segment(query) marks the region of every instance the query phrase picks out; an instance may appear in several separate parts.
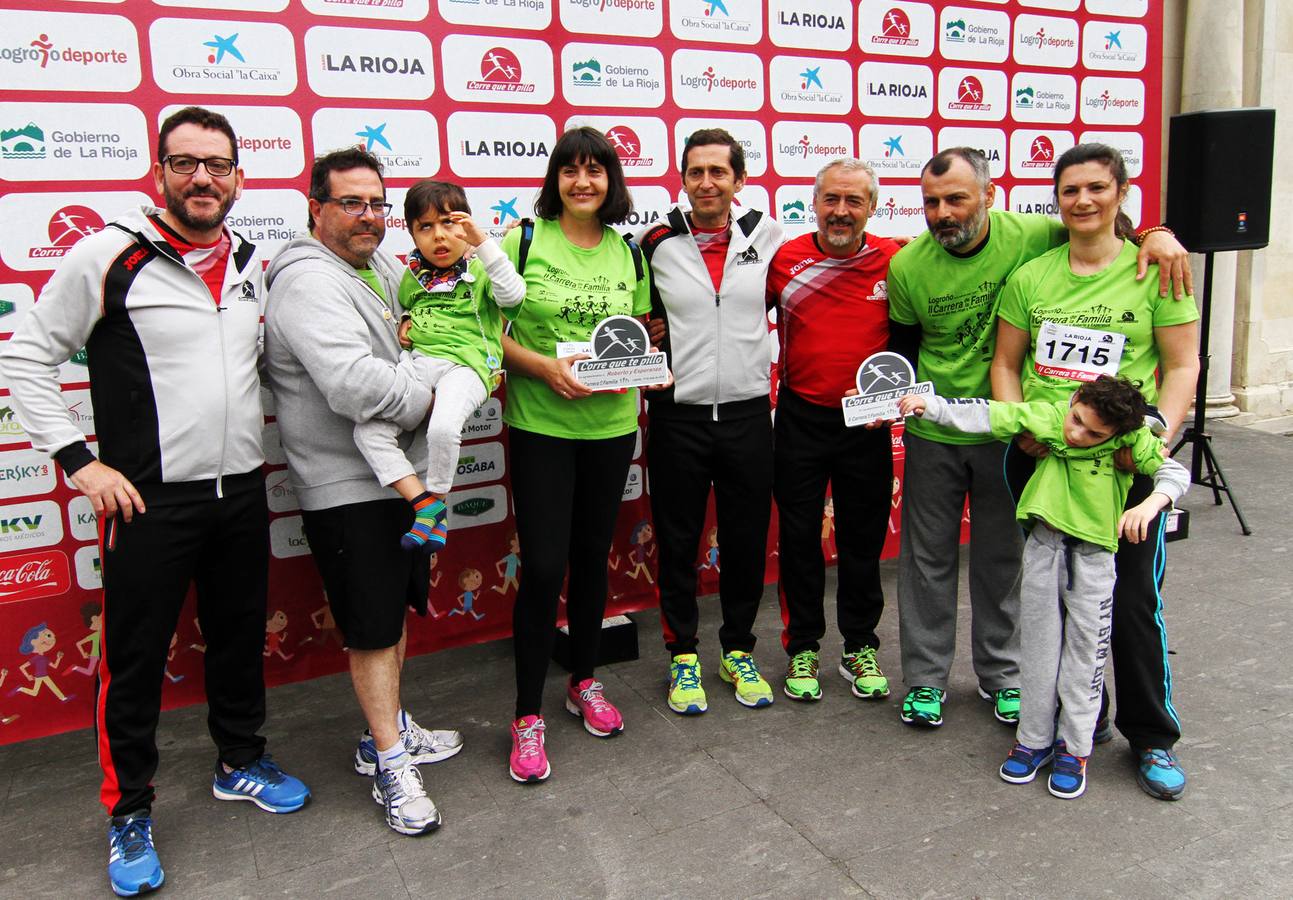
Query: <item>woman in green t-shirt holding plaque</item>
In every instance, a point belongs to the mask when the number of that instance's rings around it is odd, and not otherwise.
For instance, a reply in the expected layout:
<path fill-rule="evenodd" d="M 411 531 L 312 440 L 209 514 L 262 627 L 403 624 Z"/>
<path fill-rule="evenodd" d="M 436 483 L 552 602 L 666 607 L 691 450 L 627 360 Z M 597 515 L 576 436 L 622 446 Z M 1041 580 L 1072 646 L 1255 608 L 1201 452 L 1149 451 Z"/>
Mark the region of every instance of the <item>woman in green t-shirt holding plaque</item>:
<path fill-rule="evenodd" d="M 994 399 L 1009 401 L 1067 400 L 1079 383 L 1107 374 L 1128 377 L 1167 422 L 1166 441 L 1179 430 L 1194 394 L 1198 372 L 1198 311 L 1191 296 L 1178 300 L 1160 296 L 1158 278 L 1135 279 L 1137 265 L 1130 221 L 1120 208 L 1129 188 L 1126 166 L 1118 149 L 1098 144 L 1080 144 L 1061 155 L 1053 173 L 1057 200 L 1070 240 L 1019 268 L 1002 290 L 998 312 L 998 332 L 991 376 Z M 1164 541 L 1166 510 L 1151 529 L 1151 540 L 1134 544 L 1122 539 L 1117 552 L 1111 647 L 1115 671 L 1116 723 L 1139 761 L 1138 781 L 1151 796 L 1176 800 L 1185 788 L 1185 777 L 1172 749 L 1180 735 L 1180 724 L 1171 702 L 1171 679 L 1160 589 L 1165 566 Z M 1007 474 L 1016 497 L 1042 447 L 1023 437 L 1007 454 Z M 1152 479 L 1137 474 L 1127 500 L 1128 509 L 1144 500 L 1152 490 Z M 1095 741 L 1108 741 L 1112 736 L 1103 708 Z"/>
<path fill-rule="evenodd" d="M 607 560 L 637 433 L 638 389 L 594 393 L 573 375 L 570 362 L 585 355 L 595 326 L 610 315 L 643 316 L 650 310 L 649 281 L 637 251 L 608 225 L 626 219 L 633 207 L 618 156 L 600 130 L 586 127 L 569 130 L 555 143 L 535 209 L 537 217 L 527 248 L 522 247 L 525 228 L 513 228 L 501 245 L 526 280 L 526 301 L 512 312 L 510 337 L 504 337 L 504 360 L 508 375 L 504 420 L 510 427 L 511 484 L 520 550 L 520 583 L 513 613 L 517 698 L 508 771 L 517 782 L 540 782 L 551 774 L 545 751 L 541 702 L 548 661 L 551 655 L 563 579 L 570 570 L 566 600 L 573 674 L 566 688 L 565 705 L 594 736 L 609 737 L 623 730 L 623 720 L 593 676 L 607 591 Z"/>

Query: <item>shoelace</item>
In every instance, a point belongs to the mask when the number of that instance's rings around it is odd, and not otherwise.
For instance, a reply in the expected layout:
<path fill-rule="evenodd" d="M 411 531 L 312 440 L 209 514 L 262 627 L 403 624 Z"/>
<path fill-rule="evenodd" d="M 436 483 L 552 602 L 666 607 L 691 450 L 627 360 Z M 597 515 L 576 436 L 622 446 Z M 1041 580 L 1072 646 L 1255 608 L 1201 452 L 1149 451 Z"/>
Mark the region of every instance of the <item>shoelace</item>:
<path fill-rule="evenodd" d="M 684 689 L 695 689 L 700 687 L 700 677 L 697 665 L 686 663 L 674 663 L 677 667 L 677 675 L 676 680 L 679 686 Z"/>
<path fill-rule="evenodd" d="M 914 690 L 913 703 L 926 702 L 936 702 L 941 703 L 940 692 L 936 689 L 928 687 L 919 687 Z"/>
<path fill-rule="evenodd" d="M 1054 771 L 1064 774 L 1077 774 L 1083 771 L 1084 765 L 1084 761 L 1072 754 L 1062 751 L 1056 750 L 1052 765 Z"/>
<path fill-rule="evenodd" d="M 791 677 L 815 677 L 818 669 L 817 660 L 813 657 L 807 654 L 798 654 L 790 661 L 790 673 Z"/>
<path fill-rule="evenodd" d="M 1143 752 L 1148 757 L 1148 761 L 1154 765 L 1166 768 L 1173 768 L 1175 762 L 1169 752 L 1161 749 L 1150 749 Z"/>
<path fill-rule="evenodd" d="M 133 861 L 145 854 L 151 845 L 150 828 L 150 823 L 148 819 L 134 819 L 113 835 L 113 842 L 120 850 L 123 858 L 128 862 Z"/>
<path fill-rule="evenodd" d="M 738 657 L 728 657 L 731 669 L 735 670 L 734 674 L 744 682 L 749 683 L 757 683 L 760 679 L 759 673 L 752 658 L 748 656 L 742 656 Z"/>
<path fill-rule="evenodd" d="M 538 755 L 541 751 L 543 735 L 545 725 L 542 720 L 537 720 L 529 726 L 515 730 L 518 743 L 518 757 L 526 758 Z"/>
<path fill-rule="evenodd" d="M 882 675 L 873 652 L 861 651 L 853 655 L 853 664 L 848 667 L 861 676 L 865 676 L 869 677 Z"/>
<path fill-rule="evenodd" d="M 1021 693 L 1019 688 L 1008 688 L 997 692 L 999 700 L 1014 700 L 1016 701 L 1020 699 Z"/>
<path fill-rule="evenodd" d="M 269 754 L 264 754 L 261 758 L 246 766 L 229 773 L 231 777 L 240 773 L 253 779 L 263 781 L 269 784 L 277 784 L 283 781 L 285 776 L 280 767 L 274 762 Z"/>
<path fill-rule="evenodd" d="M 605 699 L 603 695 L 604 686 L 600 682 L 592 681 L 588 688 L 581 690 L 579 696 L 582 701 L 592 707 L 593 711 L 599 714 L 607 711 L 611 705 Z"/>

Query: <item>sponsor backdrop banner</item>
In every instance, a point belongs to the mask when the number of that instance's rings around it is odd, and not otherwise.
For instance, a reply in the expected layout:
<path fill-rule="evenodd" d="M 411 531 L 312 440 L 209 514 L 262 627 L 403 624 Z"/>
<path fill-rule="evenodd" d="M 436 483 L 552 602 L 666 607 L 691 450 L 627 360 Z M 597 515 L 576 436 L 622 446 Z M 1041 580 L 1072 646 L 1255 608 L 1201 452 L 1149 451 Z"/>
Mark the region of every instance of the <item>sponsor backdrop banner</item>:
<path fill-rule="evenodd" d="M 0 0 L 0 304 L 0 340 L 10 336 L 67 250 L 129 206 L 149 202 L 156 127 L 171 110 L 194 102 L 226 113 L 237 131 L 248 185 L 229 222 L 271 255 L 304 223 L 308 160 L 321 151 L 359 142 L 384 159 L 393 204 L 385 247 L 401 255 L 412 247 L 401 216 L 404 191 L 416 179 L 433 176 L 464 182 L 477 220 L 497 236 L 530 208 L 556 136 L 571 124 L 604 129 L 621 156 L 636 204 L 625 230 L 656 222 L 681 196 L 677 152 L 695 127 L 725 126 L 745 145 L 750 179 L 737 201 L 776 216 L 792 235 L 815 228 L 810 183 L 822 164 L 842 154 L 867 159 L 881 177 L 879 208 L 868 229 L 880 235 L 917 234 L 924 228 L 918 182 L 920 166 L 937 148 L 968 143 L 988 154 L 1003 209 L 1056 214 L 1048 178 L 1055 155 L 1079 141 L 1101 140 L 1122 148 L 1135 184 L 1126 205 L 1134 222 L 1158 209 L 1161 5 L 1145 0 L 967 0 L 961 3 L 861 0 L 39 0 L 34 8 Z M 101 575 L 91 507 L 47 457 L 32 451 L 0 387 L 0 744 L 89 724 Z M 452 495 L 450 544 L 433 563 L 432 618 L 410 621 L 410 652 L 506 636 L 520 571 L 512 524 L 500 392 L 470 419 Z M 287 479 L 270 398 L 266 395 L 271 592 L 264 650 L 271 684 L 338 671 L 344 663 Z M 641 439 L 627 481 L 610 565 L 612 610 L 643 608 L 655 603 L 656 544 L 649 523 Z M 200 700 L 203 642 L 190 606 L 173 641 L 164 694 L 167 707 Z M 58 369 L 68 407 L 93 444 L 95 430 L 83 355 Z M 709 526 L 695 557 L 703 589 L 714 591 L 722 559 Z M 902 443 L 894 437 L 898 463 L 888 554 L 896 550 Z M 823 549 L 834 558 L 833 510 L 823 513 Z M 776 576 L 775 533 L 769 537 L 769 580 Z M 52 633 L 34 648 L 24 638 L 34 629 Z"/>

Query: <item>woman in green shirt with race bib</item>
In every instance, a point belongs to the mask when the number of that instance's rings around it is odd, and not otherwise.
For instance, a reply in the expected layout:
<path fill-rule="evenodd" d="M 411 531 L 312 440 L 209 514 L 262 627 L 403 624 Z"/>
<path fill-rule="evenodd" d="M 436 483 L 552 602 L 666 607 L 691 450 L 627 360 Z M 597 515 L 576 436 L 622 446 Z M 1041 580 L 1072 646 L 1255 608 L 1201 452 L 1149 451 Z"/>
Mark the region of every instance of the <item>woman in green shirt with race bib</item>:
<path fill-rule="evenodd" d="M 1179 430 L 1193 397 L 1198 373 L 1198 311 L 1191 296 L 1178 300 L 1160 296 L 1158 278 L 1136 279 L 1136 253 L 1130 219 L 1120 210 L 1130 183 L 1120 151 L 1106 145 L 1081 144 L 1062 154 L 1055 167 L 1054 182 L 1061 218 L 1069 233 L 1069 243 L 1051 250 L 1018 269 L 1002 290 L 998 312 L 998 333 L 991 375 L 993 398 L 1008 401 L 1066 400 L 1079 384 L 1106 374 L 1129 378 L 1167 422 L 1167 440 Z M 1165 566 L 1164 537 L 1166 510 L 1150 528 L 1150 541 L 1118 543 L 1113 609 L 1112 654 L 1115 671 L 1116 723 L 1138 760 L 1138 782 L 1149 794 L 1166 800 L 1180 797 L 1186 779 L 1172 749 L 1180 735 L 1180 724 L 1171 702 L 1171 679 L 1160 589 Z M 1033 440 L 1022 437 L 1007 454 L 1007 476 L 1016 497 L 1032 468 L 1032 458 L 1045 451 Z M 1136 475 L 1127 500 L 1127 509 L 1141 503 L 1153 489 L 1150 477 Z M 1103 707 L 1094 738 L 1098 744 L 1113 737 Z M 1045 602 L 1051 598 L 1021 598 L 1021 604 Z"/>
<path fill-rule="evenodd" d="M 518 694 L 508 770 L 521 783 L 543 781 L 551 772 L 545 753 L 541 695 L 553 644 L 562 582 L 569 566 L 567 605 L 573 674 L 566 688 L 565 706 L 594 735 L 605 738 L 623 731 L 623 720 L 593 676 L 607 591 L 607 558 L 637 433 L 638 389 L 594 393 L 572 375 L 571 362 L 583 357 L 595 326 L 609 315 L 644 316 L 650 308 L 649 277 L 642 270 L 637 251 L 608 225 L 627 218 L 633 206 L 617 155 L 601 131 L 588 127 L 569 130 L 556 142 L 535 208 L 537 218 L 520 264 L 526 228 L 513 228 L 501 244 L 527 282 L 525 303 L 504 313 L 513 320 L 509 337 L 504 337 L 504 361 L 509 374 L 503 420 L 510 426 L 511 481 L 520 551 L 520 584 L 512 617 Z"/>

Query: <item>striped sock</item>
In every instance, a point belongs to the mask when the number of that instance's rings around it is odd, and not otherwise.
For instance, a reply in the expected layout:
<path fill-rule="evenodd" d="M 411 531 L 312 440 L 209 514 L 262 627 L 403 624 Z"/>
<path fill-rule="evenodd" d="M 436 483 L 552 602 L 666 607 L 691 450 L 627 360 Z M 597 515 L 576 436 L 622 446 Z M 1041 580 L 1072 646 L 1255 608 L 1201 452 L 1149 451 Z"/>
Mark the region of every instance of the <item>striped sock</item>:
<path fill-rule="evenodd" d="M 424 492 L 412 501 L 415 513 L 414 525 L 401 537 L 401 546 L 406 550 L 419 550 L 428 555 L 443 548 L 447 539 L 447 531 L 445 524 L 447 508 L 443 500 L 428 492 Z"/>

